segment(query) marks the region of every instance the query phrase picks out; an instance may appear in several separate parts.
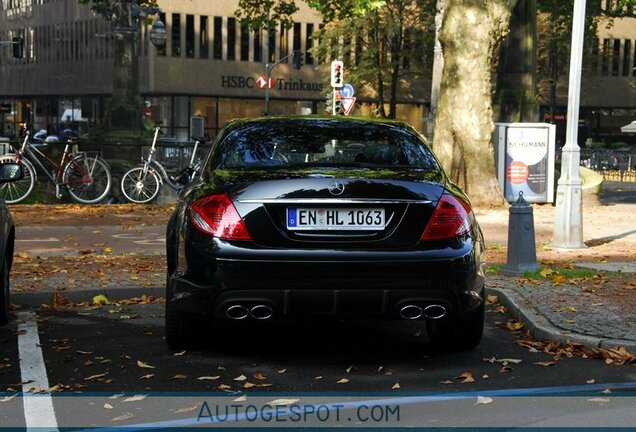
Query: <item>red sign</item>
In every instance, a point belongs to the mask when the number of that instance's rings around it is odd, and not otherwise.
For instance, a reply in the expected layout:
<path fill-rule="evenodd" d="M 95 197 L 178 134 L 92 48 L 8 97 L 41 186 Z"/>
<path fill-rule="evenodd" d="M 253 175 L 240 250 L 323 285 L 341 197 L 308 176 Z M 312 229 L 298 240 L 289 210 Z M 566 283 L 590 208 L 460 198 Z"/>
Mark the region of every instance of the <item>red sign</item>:
<path fill-rule="evenodd" d="M 509 166 L 507 170 L 507 177 L 511 184 L 518 185 L 523 184 L 527 180 L 529 176 L 529 172 L 528 167 L 525 163 L 517 161 L 513 161 Z"/>
<path fill-rule="evenodd" d="M 344 111 L 344 115 L 349 115 L 355 103 L 356 99 L 356 97 L 341 97 L 342 105 Z"/>
<path fill-rule="evenodd" d="M 266 82 L 267 82 L 265 77 L 260 77 L 256 82 L 257 86 L 262 89 L 265 89 L 266 87 Z M 269 80 L 269 87 L 270 89 L 274 87 L 275 83 L 275 79 L 271 78 Z"/>

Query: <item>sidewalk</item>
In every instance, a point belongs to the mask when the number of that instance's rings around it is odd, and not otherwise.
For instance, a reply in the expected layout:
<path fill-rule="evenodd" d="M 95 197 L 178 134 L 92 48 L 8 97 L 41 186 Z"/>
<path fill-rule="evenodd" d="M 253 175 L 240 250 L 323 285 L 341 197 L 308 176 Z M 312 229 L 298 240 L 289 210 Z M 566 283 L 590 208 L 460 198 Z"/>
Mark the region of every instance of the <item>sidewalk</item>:
<path fill-rule="evenodd" d="M 620 204 L 611 205 L 585 204 L 583 214 L 586 249 L 566 250 L 553 249 L 550 245 L 555 208 L 549 205 L 534 205 L 537 258 L 543 270 L 526 277 L 505 277 L 498 270 L 505 264 L 509 213 L 507 208 L 477 209 L 476 214 L 485 235 L 487 246 L 488 290 L 538 339 L 580 343 L 589 348 L 623 346 L 636 354 L 636 224 L 634 220 L 636 204 Z M 75 302 L 90 301 L 96 294 L 104 294 L 111 300 L 138 297 L 142 295 L 163 296 L 165 279 L 165 259 L 161 238 L 172 206 L 156 206 L 110 205 L 86 207 L 66 205 L 62 206 L 13 206 L 12 211 L 18 227 L 14 267 L 12 271 L 12 302 L 24 307 L 50 303 L 54 292 Z"/>

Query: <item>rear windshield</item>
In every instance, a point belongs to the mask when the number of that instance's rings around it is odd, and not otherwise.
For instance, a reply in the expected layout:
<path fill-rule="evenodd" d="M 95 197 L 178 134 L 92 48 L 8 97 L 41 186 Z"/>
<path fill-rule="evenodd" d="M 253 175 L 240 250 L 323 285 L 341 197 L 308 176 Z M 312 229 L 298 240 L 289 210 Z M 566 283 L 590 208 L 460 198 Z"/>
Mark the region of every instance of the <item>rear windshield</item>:
<path fill-rule="evenodd" d="M 320 167 L 407 170 L 439 171 L 436 160 L 420 138 L 415 133 L 390 125 L 379 123 L 351 122 L 326 121 L 280 121 L 249 123 L 238 127 L 227 135 L 213 152 L 214 156 L 210 162 L 213 169 L 275 169 L 294 168 L 299 169 Z"/>

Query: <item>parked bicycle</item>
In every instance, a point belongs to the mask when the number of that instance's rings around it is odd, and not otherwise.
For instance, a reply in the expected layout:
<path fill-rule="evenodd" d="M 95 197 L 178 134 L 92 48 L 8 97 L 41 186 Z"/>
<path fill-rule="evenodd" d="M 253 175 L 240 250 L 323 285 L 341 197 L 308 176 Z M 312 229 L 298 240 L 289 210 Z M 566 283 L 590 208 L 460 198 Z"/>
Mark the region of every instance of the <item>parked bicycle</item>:
<path fill-rule="evenodd" d="M 29 142 L 30 132 L 26 131 L 20 148 L 15 152 L 0 156 L 0 162 L 18 162 L 23 166 L 24 176 L 22 180 L 11 183 L 6 183 L 0 186 L 0 195 L 9 204 L 18 203 L 26 199 L 33 191 L 37 178 L 36 165 L 55 188 L 55 192 L 58 199 L 62 197 L 61 188 L 65 188 L 73 200 L 85 204 L 92 204 L 100 202 L 108 195 L 111 185 L 111 173 L 106 161 L 95 153 L 81 152 L 72 153 L 68 150 L 77 142 L 72 139 L 67 139 L 59 164 L 46 155 L 35 145 Z"/>
<path fill-rule="evenodd" d="M 156 124 L 154 130 L 154 134 L 152 144 L 147 158 L 142 166 L 135 167 L 124 174 L 121 181 L 121 189 L 125 198 L 131 202 L 141 204 L 151 202 L 159 193 L 161 188 L 164 183 L 175 191 L 178 191 L 191 181 L 200 170 L 200 166 L 201 162 L 195 162 L 196 155 L 199 144 L 205 142 L 205 138 L 192 136 L 192 138 L 195 142 L 189 165 L 181 170 L 173 176 L 168 175 L 167 170 L 155 159 L 156 145 L 160 133 L 160 125 Z"/>

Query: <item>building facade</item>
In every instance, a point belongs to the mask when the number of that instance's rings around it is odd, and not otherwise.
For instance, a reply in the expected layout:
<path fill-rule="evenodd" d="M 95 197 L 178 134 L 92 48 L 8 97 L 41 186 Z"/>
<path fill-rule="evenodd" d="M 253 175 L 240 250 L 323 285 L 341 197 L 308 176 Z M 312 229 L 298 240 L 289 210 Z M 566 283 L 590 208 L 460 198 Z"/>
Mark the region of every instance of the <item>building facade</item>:
<path fill-rule="evenodd" d="M 304 65 L 299 71 L 292 67 L 291 58 L 275 67 L 272 73 L 274 84 L 270 91 L 270 114 L 324 113 L 325 94 L 329 72 L 327 64 L 320 64 L 309 51 L 317 42 L 312 36 L 320 29 L 320 17 L 303 2 L 298 2 L 299 10 L 290 29 L 278 28 L 275 32 L 251 31 L 233 16 L 239 1 L 181 0 L 159 0 L 161 20 L 165 23 L 168 37 L 166 47 L 158 50 L 149 41 L 150 26 L 140 26 L 137 47 L 140 92 L 149 106 L 148 115 L 164 124 L 178 140 L 188 141 L 191 117 L 203 118 L 206 133 L 212 136 L 232 118 L 260 116 L 264 111 L 265 90 L 258 87 L 257 80 L 265 74 L 266 52 L 270 62 L 278 61 L 298 50 L 304 53 Z M 5 135 L 15 134 L 20 124 L 28 122 L 37 130 L 45 129 L 51 134 L 67 126 L 82 131 L 99 122 L 108 96 L 112 93 L 113 67 L 113 37 L 115 28 L 75 0 L 0 0 L 0 41 L 22 36 L 25 41 L 25 58 L 12 59 L 10 48 L 4 47 L 0 57 L 0 122 Z M 427 94 L 408 94 L 398 105 L 398 116 L 421 131 Z M 358 92 L 355 114 L 373 115 L 373 100 Z"/>

